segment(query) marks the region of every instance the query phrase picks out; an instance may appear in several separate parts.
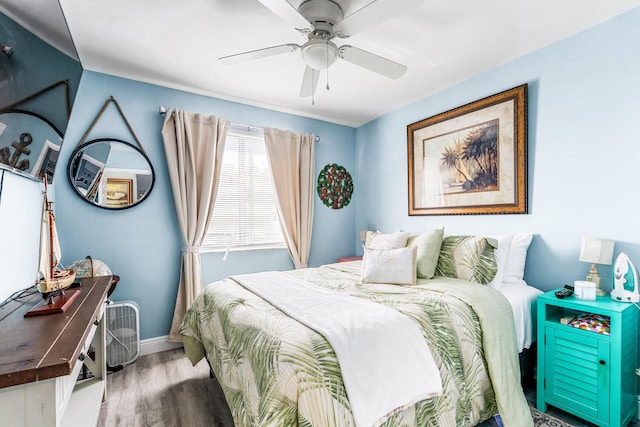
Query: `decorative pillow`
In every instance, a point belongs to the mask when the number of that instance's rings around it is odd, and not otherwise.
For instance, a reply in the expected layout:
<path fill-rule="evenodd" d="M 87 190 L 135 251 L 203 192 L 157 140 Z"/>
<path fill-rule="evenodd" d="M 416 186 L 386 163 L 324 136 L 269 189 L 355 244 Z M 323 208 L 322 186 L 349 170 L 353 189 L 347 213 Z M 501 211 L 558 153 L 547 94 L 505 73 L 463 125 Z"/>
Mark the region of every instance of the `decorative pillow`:
<path fill-rule="evenodd" d="M 486 236 L 497 240 L 498 245 L 494 253 L 497 266 L 497 271 L 495 277 L 487 284 L 494 289 L 499 290 L 503 282 L 505 270 L 507 264 L 510 247 L 513 239 L 513 235 L 503 235 L 499 236 Z"/>
<path fill-rule="evenodd" d="M 408 232 L 383 233 L 377 232 L 368 232 L 365 242 L 365 248 L 376 249 L 396 249 L 405 247 L 409 236 Z"/>
<path fill-rule="evenodd" d="M 416 260 L 417 248 L 413 246 L 404 248 L 392 249 L 377 249 L 365 248 L 362 263 L 362 281 L 365 283 L 384 283 L 389 284 L 412 285 L 416 285 Z"/>
<path fill-rule="evenodd" d="M 529 247 L 533 237 L 531 233 L 514 234 L 510 247 L 505 268 L 503 280 L 504 283 L 519 284 L 524 283 L 523 279 L 527 253 Z"/>
<path fill-rule="evenodd" d="M 585 313 L 577 316 L 571 320 L 568 324 L 569 326 L 605 335 L 610 335 L 610 317 L 605 315 Z"/>
<path fill-rule="evenodd" d="M 407 241 L 407 247 L 412 246 L 417 247 L 417 278 L 431 279 L 434 275 L 439 256 L 443 238 L 444 229 L 440 228 L 435 230 L 418 234 L 414 234 L 410 235 Z"/>
<path fill-rule="evenodd" d="M 435 276 L 441 276 L 458 278 L 476 282 L 482 284 L 488 284 L 495 277 L 497 270 L 497 265 L 494 251 L 497 246 L 497 240 L 488 237 L 457 235 L 444 237 L 441 248 L 438 261 L 435 272 Z"/>

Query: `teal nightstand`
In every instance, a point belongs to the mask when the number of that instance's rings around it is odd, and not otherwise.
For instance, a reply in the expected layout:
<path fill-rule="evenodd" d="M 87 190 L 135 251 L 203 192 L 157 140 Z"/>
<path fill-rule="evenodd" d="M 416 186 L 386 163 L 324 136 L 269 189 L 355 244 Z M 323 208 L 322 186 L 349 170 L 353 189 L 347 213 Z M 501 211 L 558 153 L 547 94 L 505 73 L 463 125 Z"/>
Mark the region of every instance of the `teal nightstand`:
<path fill-rule="evenodd" d="M 626 426 L 629 422 L 634 421 L 637 414 L 637 379 L 636 372 L 638 356 L 638 314 L 640 310 L 633 304 L 613 301 L 609 296 L 599 297 L 594 301 L 579 300 L 573 296 L 562 299 L 555 297 L 554 290 L 539 296 L 537 301 L 538 313 L 538 334 L 537 409 L 544 412 L 549 404 L 600 426 Z M 606 335 L 566 325 L 560 322 L 580 314 L 595 314 L 610 317 L 610 334 Z"/>

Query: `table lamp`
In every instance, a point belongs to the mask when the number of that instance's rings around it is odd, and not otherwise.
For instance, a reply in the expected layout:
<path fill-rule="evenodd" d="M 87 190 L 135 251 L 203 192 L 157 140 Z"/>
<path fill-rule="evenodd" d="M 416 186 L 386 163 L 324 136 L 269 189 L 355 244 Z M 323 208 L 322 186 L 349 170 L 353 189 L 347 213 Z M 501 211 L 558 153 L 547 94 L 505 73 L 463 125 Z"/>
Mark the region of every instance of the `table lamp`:
<path fill-rule="evenodd" d="M 614 242 L 613 240 L 589 237 L 582 237 L 579 261 L 591 263 L 591 267 L 587 276 L 586 277 L 586 281 L 595 283 L 596 287 L 596 294 L 600 296 L 606 295 L 606 292 L 600 288 L 601 279 L 596 264 L 611 265 L 613 252 Z"/>

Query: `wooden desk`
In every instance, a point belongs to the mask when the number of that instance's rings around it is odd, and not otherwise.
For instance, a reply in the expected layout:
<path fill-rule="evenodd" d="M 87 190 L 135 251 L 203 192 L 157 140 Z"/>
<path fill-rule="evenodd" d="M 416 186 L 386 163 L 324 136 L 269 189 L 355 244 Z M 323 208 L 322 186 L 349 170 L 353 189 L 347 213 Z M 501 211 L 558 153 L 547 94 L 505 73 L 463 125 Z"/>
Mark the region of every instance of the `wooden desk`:
<path fill-rule="evenodd" d="M 96 425 L 102 400 L 106 397 L 106 371 L 104 314 L 111 276 L 83 278 L 79 296 L 65 313 L 24 318 L 24 314 L 42 298 L 38 292 L 22 303 L 13 302 L 0 309 L 0 380 L 0 412 L 3 418 L 2 422 L 12 426 L 45 426 Z M 94 377 L 83 381 L 77 381 L 80 370 L 85 364 Z M 96 357 L 90 358 L 87 353 L 92 342 Z"/>

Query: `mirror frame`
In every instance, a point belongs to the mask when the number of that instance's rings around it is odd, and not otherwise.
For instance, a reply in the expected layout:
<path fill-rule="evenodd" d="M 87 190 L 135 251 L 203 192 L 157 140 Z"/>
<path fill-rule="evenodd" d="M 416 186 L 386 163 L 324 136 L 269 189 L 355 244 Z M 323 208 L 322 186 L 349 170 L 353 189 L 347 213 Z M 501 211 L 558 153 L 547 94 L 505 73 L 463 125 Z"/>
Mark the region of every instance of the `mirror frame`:
<path fill-rule="evenodd" d="M 148 198 L 154 187 L 156 178 L 153 166 L 148 156 L 138 147 L 126 141 L 115 138 L 99 138 L 83 143 L 75 148 L 69 159 L 67 167 L 67 177 L 70 185 L 74 191 L 80 198 L 93 206 L 111 211 L 128 209 L 132 207 L 136 206 L 144 201 Z M 151 174 L 151 183 L 148 190 L 143 197 L 134 203 L 129 204 L 125 206 L 112 207 L 96 203 L 88 199 L 80 192 L 75 184 L 75 178 L 72 174 L 74 164 L 76 161 L 76 157 L 89 146 L 99 143 L 103 143 L 105 142 L 117 142 L 123 144 L 132 149 L 145 159 L 149 167 Z"/>

